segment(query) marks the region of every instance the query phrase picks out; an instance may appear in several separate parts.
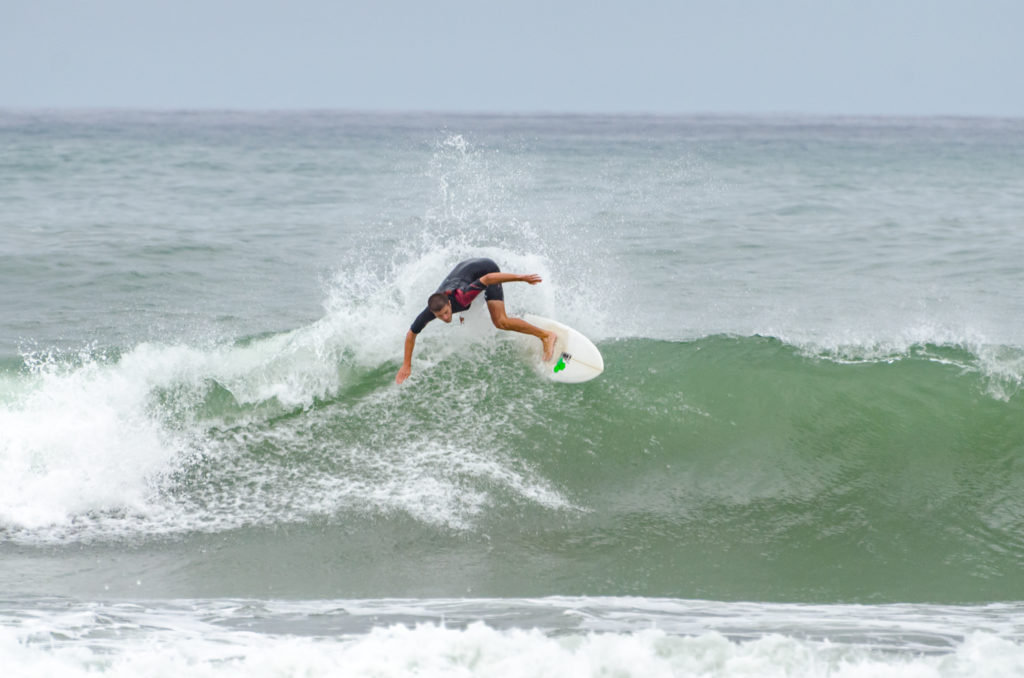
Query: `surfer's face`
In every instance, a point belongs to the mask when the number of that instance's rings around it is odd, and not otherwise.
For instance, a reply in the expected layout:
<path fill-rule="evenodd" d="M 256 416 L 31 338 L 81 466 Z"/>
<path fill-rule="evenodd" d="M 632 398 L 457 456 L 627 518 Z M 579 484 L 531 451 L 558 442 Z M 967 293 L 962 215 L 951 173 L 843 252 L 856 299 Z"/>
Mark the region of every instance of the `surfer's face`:
<path fill-rule="evenodd" d="M 451 305 L 449 302 L 442 310 L 434 312 L 435 317 L 447 323 L 451 323 L 453 314 Z"/>

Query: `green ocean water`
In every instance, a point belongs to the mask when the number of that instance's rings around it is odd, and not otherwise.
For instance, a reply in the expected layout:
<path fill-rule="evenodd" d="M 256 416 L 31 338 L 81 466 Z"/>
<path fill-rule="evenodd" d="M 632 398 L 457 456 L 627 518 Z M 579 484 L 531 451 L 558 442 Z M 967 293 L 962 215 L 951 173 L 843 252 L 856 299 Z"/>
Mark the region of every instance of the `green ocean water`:
<path fill-rule="evenodd" d="M 1024 124 L 1014 120 L 375 115 L 347 113 L 4 112 L 0 114 L 0 313 L 0 591 L 0 653 L 35 667 L 26 618 L 40 619 L 42 633 L 86 641 L 123 616 L 129 639 L 112 652 L 135 662 L 151 628 L 163 628 L 185 648 L 168 666 L 209 650 L 186 629 L 211 622 L 250 659 L 255 646 L 232 629 L 253 615 L 273 634 L 349 632 L 359 648 L 376 641 L 350 603 L 279 609 L 280 601 L 369 601 L 384 625 L 441 618 L 460 599 L 499 634 L 471 640 L 483 648 L 504 648 L 508 629 L 535 626 L 551 636 L 599 628 L 629 639 L 638 656 L 653 647 L 634 634 L 640 619 L 716 648 L 706 614 L 732 616 L 740 603 L 750 624 L 724 632 L 731 641 L 782 634 L 803 653 L 807 637 L 847 642 L 830 617 L 849 615 L 858 642 L 903 653 L 942 646 L 962 660 L 972 629 L 991 634 L 1018 661 L 1024 525 L 1024 273 L 1019 219 L 1024 210 Z M 579 386 L 552 384 L 534 372 L 531 340 L 495 331 L 481 307 L 450 327 L 433 322 L 418 341 L 411 380 L 395 385 L 406 328 L 449 268 L 470 255 L 492 257 L 507 271 L 542 274 L 540 286 L 505 284 L 509 311 L 557 317 L 595 339 L 607 363 L 602 377 Z M 874 623 L 891 617 L 918 630 L 895 642 Z M 55 599 L 96 618 L 70 631 Z M 948 621 L 924 631 L 911 620 L 933 615 Z M 555 618 L 591 619 L 567 630 Z"/>

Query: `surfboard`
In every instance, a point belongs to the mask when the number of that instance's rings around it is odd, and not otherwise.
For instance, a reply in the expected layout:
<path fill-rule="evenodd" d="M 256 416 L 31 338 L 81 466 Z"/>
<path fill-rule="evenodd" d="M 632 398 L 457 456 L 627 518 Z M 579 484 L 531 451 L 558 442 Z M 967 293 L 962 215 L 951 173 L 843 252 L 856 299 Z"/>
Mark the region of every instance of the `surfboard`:
<path fill-rule="evenodd" d="M 604 368 L 603 357 L 595 345 L 584 335 L 571 327 L 551 319 L 531 314 L 525 314 L 524 320 L 538 327 L 556 333 L 557 337 L 552 359 L 545 361 L 541 360 L 539 343 L 531 341 L 531 346 L 536 347 L 537 355 L 536 361 L 538 372 L 553 381 L 565 383 L 580 383 L 588 381 L 600 375 Z"/>

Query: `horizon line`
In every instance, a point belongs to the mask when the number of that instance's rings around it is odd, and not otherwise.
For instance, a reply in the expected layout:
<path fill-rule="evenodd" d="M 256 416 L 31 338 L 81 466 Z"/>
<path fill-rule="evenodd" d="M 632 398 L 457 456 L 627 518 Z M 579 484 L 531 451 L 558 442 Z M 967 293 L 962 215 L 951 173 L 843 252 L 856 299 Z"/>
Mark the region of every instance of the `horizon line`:
<path fill-rule="evenodd" d="M 771 118 L 906 120 L 916 119 L 951 120 L 996 120 L 1007 121 L 1024 120 L 1024 114 L 1018 115 L 987 113 L 879 113 L 808 112 L 793 110 L 757 111 L 703 110 L 681 111 L 649 111 L 639 110 L 599 111 L 546 109 L 524 110 L 414 108 L 407 109 L 318 106 L 253 107 L 237 106 L 185 106 L 165 107 L 138 105 L 31 105 L 0 105 L 0 114 L 19 113 L 136 113 L 159 114 L 322 114 L 398 116 L 434 116 L 512 118 L 637 118 L 658 119 L 743 118 L 773 119 Z"/>

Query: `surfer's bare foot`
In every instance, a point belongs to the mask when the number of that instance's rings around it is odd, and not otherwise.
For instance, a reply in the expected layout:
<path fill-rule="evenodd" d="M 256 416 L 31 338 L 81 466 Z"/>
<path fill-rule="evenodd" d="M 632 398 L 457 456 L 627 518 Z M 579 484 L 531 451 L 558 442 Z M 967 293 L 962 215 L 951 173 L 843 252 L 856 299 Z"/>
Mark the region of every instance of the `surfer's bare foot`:
<path fill-rule="evenodd" d="M 552 332 L 547 332 L 542 339 L 543 347 L 543 361 L 549 361 L 553 356 L 555 343 L 557 336 Z"/>

